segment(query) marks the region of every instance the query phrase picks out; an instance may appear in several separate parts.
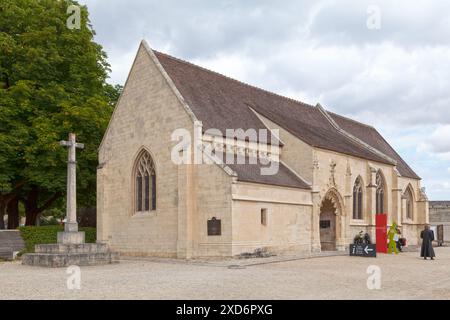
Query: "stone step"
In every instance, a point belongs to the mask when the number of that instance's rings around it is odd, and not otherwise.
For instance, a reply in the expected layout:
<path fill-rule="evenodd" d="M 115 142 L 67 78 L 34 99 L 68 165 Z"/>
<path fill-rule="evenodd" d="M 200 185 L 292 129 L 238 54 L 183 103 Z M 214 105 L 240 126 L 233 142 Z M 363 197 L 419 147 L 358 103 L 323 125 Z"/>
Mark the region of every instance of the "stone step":
<path fill-rule="evenodd" d="M 119 263 L 119 254 L 115 252 L 103 252 L 99 253 L 70 253 L 72 254 L 64 253 L 39 253 L 27 254 L 22 257 L 22 265 L 48 267 L 67 267 L 72 265 L 81 266 L 101 265 L 115 263 Z"/>
<path fill-rule="evenodd" d="M 98 243 L 86 243 L 84 244 L 70 244 L 72 245 L 64 244 L 41 244 L 35 246 L 35 253 L 45 253 L 50 254 L 52 253 L 57 254 L 72 253 L 76 254 L 81 253 L 108 253 L 108 247 L 106 244 Z"/>

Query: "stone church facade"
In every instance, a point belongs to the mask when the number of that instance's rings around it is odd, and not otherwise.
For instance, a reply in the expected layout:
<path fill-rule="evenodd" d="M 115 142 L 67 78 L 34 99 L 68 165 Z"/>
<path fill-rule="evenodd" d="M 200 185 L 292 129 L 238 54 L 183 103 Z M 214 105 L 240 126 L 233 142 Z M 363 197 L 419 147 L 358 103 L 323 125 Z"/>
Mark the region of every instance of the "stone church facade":
<path fill-rule="evenodd" d="M 420 230 L 428 221 L 428 200 L 416 174 L 374 128 L 327 111 L 320 105 L 312 106 L 265 91 L 153 50 L 142 41 L 122 93 L 100 147 L 97 180 L 97 240 L 109 244 L 112 249 L 126 255 L 188 258 L 203 257 L 229 257 L 263 248 L 277 254 L 307 254 L 328 250 L 345 250 L 359 231 L 366 230 L 375 240 L 375 214 L 387 213 L 389 224 L 396 220 L 409 244 L 418 244 Z M 207 149 L 220 154 L 228 154 L 248 160 L 256 158 L 265 160 L 254 163 L 222 163 L 219 157 L 210 157 L 202 163 L 195 161 L 195 151 Z M 227 129 L 266 130 L 272 134 L 267 138 L 221 136 Z M 196 140 L 175 152 L 186 162 L 174 163 L 174 149 L 180 142 L 173 134 L 181 129 Z M 264 163 L 276 164 L 276 174 L 268 175 L 261 174 Z"/>

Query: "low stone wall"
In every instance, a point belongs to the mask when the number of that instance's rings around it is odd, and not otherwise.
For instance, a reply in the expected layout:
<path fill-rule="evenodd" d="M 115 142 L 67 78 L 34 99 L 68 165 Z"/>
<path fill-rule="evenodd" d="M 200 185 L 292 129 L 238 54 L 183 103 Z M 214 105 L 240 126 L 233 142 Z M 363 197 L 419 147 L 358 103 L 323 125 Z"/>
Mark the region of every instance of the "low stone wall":
<path fill-rule="evenodd" d="M 429 218 L 430 224 L 436 225 L 439 224 L 450 223 L 450 201 L 431 201 L 429 207 L 430 205 L 430 209 Z"/>
<path fill-rule="evenodd" d="M 11 260 L 14 258 L 14 254 L 24 249 L 25 245 L 23 239 L 21 238 L 20 231 L 16 230 L 0 230 L 0 258 L 7 260 Z"/>
<path fill-rule="evenodd" d="M 450 201 L 430 201 L 430 206 L 429 221 L 431 226 L 435 226 L 442 225 L 444 226 L 444 243 L 450 243 Z"/>

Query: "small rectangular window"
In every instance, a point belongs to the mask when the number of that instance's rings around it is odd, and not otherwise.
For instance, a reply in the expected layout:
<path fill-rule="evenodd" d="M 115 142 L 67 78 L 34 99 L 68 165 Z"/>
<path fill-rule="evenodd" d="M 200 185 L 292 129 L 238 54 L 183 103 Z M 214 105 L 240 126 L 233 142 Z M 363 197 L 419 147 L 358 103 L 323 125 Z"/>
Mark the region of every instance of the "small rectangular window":
<path fill-rule="evenodd" d="M 263 208 L 262 210 L 261 208 L 260 220 L 262 225 L 266 226 L 267 224 L 267 209 Z"/>

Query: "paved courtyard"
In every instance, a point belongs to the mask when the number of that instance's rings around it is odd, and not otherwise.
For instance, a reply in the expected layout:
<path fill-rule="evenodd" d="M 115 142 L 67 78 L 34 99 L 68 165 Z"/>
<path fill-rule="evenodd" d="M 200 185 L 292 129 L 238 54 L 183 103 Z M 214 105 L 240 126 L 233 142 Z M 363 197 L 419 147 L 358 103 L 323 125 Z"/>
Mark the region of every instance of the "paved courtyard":
<path fill-rule="evenodd" d="M 69 276 L 64 269 L 51 269 L 23 266 L 18 262 L 0 262 L 0 299 L 392 299 L 450 299 L 450 248 L 436 248 L 437 259 L 433 261 L 420 259 L 417 253 L 404 253 L 397 255 L 381 255 L 377 258 L 359 258 L 344 256 L 326 257 L 267 263 L 265 259 L 257 259 L 240 262 L 248 265 L 243 268 L 228 268 L 234 261 L 218 262 L 188 262 L 164 259 L 124 260 L 120 264 L 103 266 L 81 268 L 81 290 L 68 290 L 66 283 Z M 366 281 L 370 275 L 365 272 L 370 265 L 375 265 L 381 268 L 381 290 L 368 290 Z"/>

